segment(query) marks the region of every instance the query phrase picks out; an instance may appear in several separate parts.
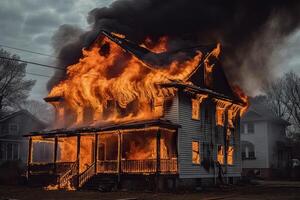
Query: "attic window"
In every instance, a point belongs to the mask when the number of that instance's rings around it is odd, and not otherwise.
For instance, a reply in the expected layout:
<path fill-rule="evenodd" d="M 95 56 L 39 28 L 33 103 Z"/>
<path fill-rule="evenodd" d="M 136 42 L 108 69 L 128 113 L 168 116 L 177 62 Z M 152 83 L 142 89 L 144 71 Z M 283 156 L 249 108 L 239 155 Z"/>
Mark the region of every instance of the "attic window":
<path fill-rule="evenodd" d="M 200 111 L 199 113 L 200 109 L 200 104 L 199 100 L 195 99 L 192 99 L 192 119 L 197 120 L 201 119 L 200 118 Z"/>
<path fill-rule="evenodd" d="M 200 146 L 199 141 L 192 141 L 192 163 L 195 164 L 200 164 Z"/>

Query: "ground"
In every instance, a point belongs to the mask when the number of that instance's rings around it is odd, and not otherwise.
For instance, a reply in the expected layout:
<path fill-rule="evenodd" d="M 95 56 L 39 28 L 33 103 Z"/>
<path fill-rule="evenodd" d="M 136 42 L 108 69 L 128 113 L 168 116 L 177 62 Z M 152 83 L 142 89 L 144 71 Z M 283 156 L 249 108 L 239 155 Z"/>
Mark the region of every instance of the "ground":
<path fill-rule="evenodd" d="M 300 199 L 300 182 L 269 181 L 260 181 L 258 185 L 236 186 L 227 187 L 222 189 L 218 188 L 212 188 L 197 192 L 162 193 L 144 192 L 115 192 L 105 193 L 94 191 L 47 191 L 37 188 L 31 188 L 24 186 L 10 186 L 0 185 L 0 200 L 8 199 L 21 200 L 33 199 L 40 200 L 44 199 L 47 200 L 54 199 L 58 200 L 63 199 L 65 200 L 70 199 L 75 200 L 84 199 L 91 200 L 95 199 L 108 200 L 119 200 L 123 199 L 130 200 L 170 200 L 216 200 L 220 199 L 241 200 L 246 200 L 255 199 L 260 200 L 264 199 L 273 200 L 286 200 L 284 199 L 293 200 Z"/>

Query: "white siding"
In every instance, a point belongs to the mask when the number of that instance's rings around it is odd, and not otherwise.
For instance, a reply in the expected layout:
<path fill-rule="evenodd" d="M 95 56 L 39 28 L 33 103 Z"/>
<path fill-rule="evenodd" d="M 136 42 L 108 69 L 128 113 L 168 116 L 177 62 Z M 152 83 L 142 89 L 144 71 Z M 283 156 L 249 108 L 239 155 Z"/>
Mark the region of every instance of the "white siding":
<path fill-rule="evenodd" d="M 244 160 L 242 164 L 243 169 L 244 168 L 267 168 L 269 167 L 269 163 L 268 158 L 269 160 L 268 152 L 269 152 L 267 131 L 268 127 L 267 122 L 262 121 L 260 122 L 253 122 L 254 124 L 254 133 L 252 134 L 242 134 L 241 136 L 241 140 L 243 141 L 247 141 L 251 142 L 254 146 L 255 150 L 255 155 L 256 159 L 254 160 Z M 244 121 L 243 121 L 242 123 L 248 123 Z"/>
<path fill-rule="evenodd" d="M 192 164 L 192 141 L 195 140 L 203 142 L 204 138 L 204 134 L 201 131 L 201 125 L 202 115 L 200 120 L 192 120 L 192 113 L 191 98 L 187 97 L 186 94 L 179 93 L 179 122 L 182 127 L 178 130 L 178 139 L 179 173 L 179 178 L 195 178 L 208 177 L 212 175 L 207 172 L 201 165 Z M 203 105 L 200 109 L 203 114 Z"/>
<path fill-rule="evenodd" d="M 192 163 L 192 141 L 195 140 L 200 142 L 200 146 L 201 160 L 203 156 L 203 150 L 202 146 L 203 142 L 207 142 L 210 144 L 212 140 L 214 145 L 214 149 L 211 153 L 213 160 L 216 160 L 217 150 L 217 144 L 221 142 L 222 145 L 224 136 L 222 129 L 220 130 L 219 137 L 220 142 L 216 141 L 215 111 L 215 105 L 208 104 L 204 101 L 201 105 L 200 110 L 200 120 L 192 120 L 192 111 L 191 98 L 186 94 L 188 93 L 180 92 L 173 100 L 172 106 L 167 109 L 164 114 L 164 118 L 181 125 L 181 128 L 178 129 L 178 152 L 179 174 L 179 178 L 205 178 L 214 177 L 214 169 L 211 167 L 209 172 L 200 165 L 196 165 Z M 240 138 L 239 131 L 236 131 L 235 136 L 235 143 L 236 143 L 234 159 L 234 165 L 227 168 L 228 170 L 228 176 L 240 176 L 241 169 L 240 160 L 239 139 Z M 212 119 L 212 125 L 210 126 L 205 122 L 204 117 L 205 107 L 208 106 Z M 216 171 L 216 177 L 217 175 L 217 169 Z"/>

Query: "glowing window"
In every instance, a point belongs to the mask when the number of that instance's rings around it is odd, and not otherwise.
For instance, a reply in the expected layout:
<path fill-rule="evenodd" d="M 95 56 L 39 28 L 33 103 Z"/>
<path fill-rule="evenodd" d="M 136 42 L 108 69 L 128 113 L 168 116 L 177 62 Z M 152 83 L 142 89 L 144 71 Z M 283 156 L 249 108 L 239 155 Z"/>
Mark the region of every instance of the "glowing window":
<path fill-rule="evenodd" d="M 200 146 L 198 141 L 192 141 L 192 163 L 195 164 L 200 164 Z"/>
<path fill-rule="evenodd" d="M 218 152 L 217 159 L 220 164 L 224 164 L 224 146 L 220 145 L 218 145 Z"/>
<path fill-rule="evenodd" d="M 192 99 L 192 119 L 199 120 L 200 118 L 199 109 L 200 111 L 200 104 L 198 100 L 194 99 Z"/>
<path fill-rule="evenodd" d="M 233 165 L 234 159 L 234 150 L 233 146 L 229 146 L 227 154 L 227 164 L 229 165 Z"/>

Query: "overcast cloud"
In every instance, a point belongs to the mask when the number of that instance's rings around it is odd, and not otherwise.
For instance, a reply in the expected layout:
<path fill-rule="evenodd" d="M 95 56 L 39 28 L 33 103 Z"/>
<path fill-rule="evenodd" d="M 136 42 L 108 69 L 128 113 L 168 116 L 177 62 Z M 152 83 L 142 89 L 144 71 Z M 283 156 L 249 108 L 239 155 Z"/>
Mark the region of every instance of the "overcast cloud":
<path fill-rule="evenodd" d="M 87 29 L 89 28 L 86 20 L 88 12 L 94 8 L 99 7 L 109 6 L 113 0 L 1 0 L 0 5 L 0 44 L 31 50 L 52 55 L 53 51 L 51 44 L 51 38 L 60 25 L 67 24 L 75 25 L 83 29 Z M 280 74 L 292 69 L 300 74 L 300 32 L 299 30 L 290 35 L 281 47 L 270 56 L 272 62 L 275 68 L 277 64 L 285 67 L 280 67 Z M 31 94 L 31 98 L 40 100 L 47 95 L 46 85 L 49 78 L 30 75 L 26 78 L 38 80 Z M 46 64 L 53 65 L 55 60 L 51 58 L 9 49 L 10 52 L 19 54 L 22 59 Z M 27 72 L 40 74 L 50 76 L 53 74 L 53 70 L 37 66 L 29 65 L 28 66 Z"/>
<path fill-rule="evenodd" d="M 97 7 L 107 6 L 114 0 L 0 0 L 0 44 L 34 51 L 47 54 L 53 55 L 53 50 L 51 44 L 51 38 L 60 25 L 69 24 L 77 26 L 83 29 L 88 29 L 88 25 L 86 19 L 89 11 Z M 26 75 L 28 79 L 35 79 L 37 82 L 31 94 L 31 98 L 40 100 L 47 95 L 46 85 L 49 78 L 30 75 Z M 5 48 L 7 50 L 13 53 L 20 55 L 22 59 L 41 63 L 45 64 L 54 65 L 54 58 L 41 56 L 11 49 Z M 54 70 L 37 66 L 28 65 L 27 72 L 51 76 Z"/>

